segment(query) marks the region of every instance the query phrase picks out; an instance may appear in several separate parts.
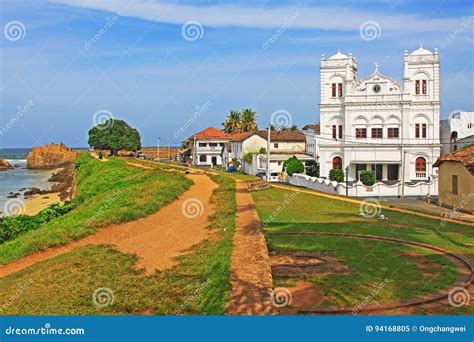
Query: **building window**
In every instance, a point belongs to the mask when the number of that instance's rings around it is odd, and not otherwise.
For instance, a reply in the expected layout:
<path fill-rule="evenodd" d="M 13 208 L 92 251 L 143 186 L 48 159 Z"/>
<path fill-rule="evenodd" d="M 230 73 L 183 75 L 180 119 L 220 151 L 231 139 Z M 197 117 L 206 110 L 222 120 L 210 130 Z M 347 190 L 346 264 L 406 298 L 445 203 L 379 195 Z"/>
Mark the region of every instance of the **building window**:
<path fill-rule="evenodd" d="M 199 160 L 201 162 L 207 162 L 207 156 L 205 155 L 200 155 Z"/>
<path fill-rule="evenodd" d="M 209 143 L 209 146 L 212 147 L 216 147 L 219 145 L 216 143 Z"/>
<path fill-rule="evenodd" d="M 415 83 L 415 94 L 419 95 L 420 93 L 420 80 L 416 80 Z"/>
<path fill-rule="evenodd" d="M 416 160 L 415 166 L 416 168 L 416 172 L 426 172 L 426 162 L 425 158 L 421 157 L 418 157 Z"/>
<path fill-rule="evenodd" d="M 422 94 L 426 95 L 427 93 L 427 82 L 426 80 L 422 80 Z"/>
<path fill-rule="evenodd" d="M 427 136 L 427 126 L 426 124 L 422 124 L 422 138 L 426 138 Z"/>
<path fill-rule="evenodd" d="M 339 129 L 339 133 L 338 131 L 339 135 L 339 139 L 342 139 L 343 135 L 343 127 L 344 126 L 340 125 L 338 127 Z"/>
<path fill-rule="evenodd" d="M 420 137 L 420 124 L 415 124 L 415 137 L 418 138 Z"/>
<path fill-rule="evenodd" d="M 397 127 L 389 127 L 387 130 L 387 134 L 388 138 L 399 138 L 399 128 Z"/>
<path fill-rule="evenodd" d="M 342 97 L 342 83 L 338 83 L 338 97 Z"/>
<path fill-rule="evenodd" d="M 342 169 L 342 161 L 341 157 L 334 157 L 332 162 L 333 166 L 333 169 Z"/>
<path fill-rule="evenodd" d="M 274 143 L 274 148 L 278 148 L 279 147 L 278 143 Z"/>
<path fill-rule="evenodd" d="M 337 135 L 336 131 L 336 127 L 337 129 L 336 125 L 332 125 L 332 138 L 335 139 L 336 139 L 336 133 Z"/>
<path fill-rule="evenodd" d="M 383 136 L 383 129 L 381 128 L 372 128 L 372 138 L 382 138 Z"/>
<path fill-rule="evenodd" d="M 331 93 L 333 98 L 338 97 L 342 97 L 342 83 L 332 83 L 331 86 Z"/>
<path fill-rule="evenodd" d="M 336 83 L 332 83 L 332 97 L 336 97 Z"/>
<path fill-rule="evenodd" d="M 356 138 L 366 138 L 367 136 L 367 129 L 365 128 L 356 128 Z"/>
<path fill-rule="evenodd" d="M 199 143 L 199 147 L 207 147 L 207 143 Z"/>
<path fill-rule="evenodd" d="M 458 195 L 458 176 L 456 175 L 452 175 L 452 194 L 454 195 Z"/>

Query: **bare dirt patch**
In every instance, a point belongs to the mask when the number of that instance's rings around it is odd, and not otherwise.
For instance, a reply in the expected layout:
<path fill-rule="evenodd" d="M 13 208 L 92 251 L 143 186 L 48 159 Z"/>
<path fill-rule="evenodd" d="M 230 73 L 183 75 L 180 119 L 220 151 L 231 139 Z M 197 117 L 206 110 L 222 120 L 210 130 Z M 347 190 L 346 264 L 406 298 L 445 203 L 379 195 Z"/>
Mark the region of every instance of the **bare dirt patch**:
<path fill-rule="evenodd" d="M 279 252 L 274 252 L 270 254 L 270 262 L 273 276 L 290 277 L 301 277 L 320 274 L 351 274 L 355 273 L 355 269 L 343 264 L 332 252 L 318 252 L 314 253 L 306 252 L 289 252 L 285 253 Z"/>

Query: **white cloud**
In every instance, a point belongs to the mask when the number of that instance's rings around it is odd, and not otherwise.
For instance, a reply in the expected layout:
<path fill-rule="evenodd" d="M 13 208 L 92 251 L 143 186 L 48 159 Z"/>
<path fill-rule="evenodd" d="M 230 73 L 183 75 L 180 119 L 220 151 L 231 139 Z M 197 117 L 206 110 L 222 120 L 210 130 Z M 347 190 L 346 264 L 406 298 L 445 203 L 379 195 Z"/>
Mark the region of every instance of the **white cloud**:
<path fill-rule="evenodd" d="M 53 2 L 76 7 L 114 12 L 124 16 L 140 18 L 145 20 L 176 24 L 182 24 L 188 21 L 197 21 L 206 26 L 213 27 L 220 27 L 233 26 L 247 28 L 279 28 L 289 18 L 298 13 L 297 19 L 291 24 L 291 28 L 310 29 L 357 30 L 362 23 L 369 20 L 377 21 L 381 26 L 383 30 L 397 30 L 415 32 L 426 32 L 435 31 L 450 32 L 458 26 L 462 18 L 433 18 L 425 19 L 417 15 L 411 15 L 395 13 L 367 11 L 360 10 L 355 7 L 319 6 L 279 6 L 263 7 L 239 5 L 229 5 L 225 4 L 209 6 L 183 5 L 170 3 L 154 2 L 147 0 L 132 0 L 128 1 L 112 0 L 108 1 L 98 0 L 49 0 Z"/>

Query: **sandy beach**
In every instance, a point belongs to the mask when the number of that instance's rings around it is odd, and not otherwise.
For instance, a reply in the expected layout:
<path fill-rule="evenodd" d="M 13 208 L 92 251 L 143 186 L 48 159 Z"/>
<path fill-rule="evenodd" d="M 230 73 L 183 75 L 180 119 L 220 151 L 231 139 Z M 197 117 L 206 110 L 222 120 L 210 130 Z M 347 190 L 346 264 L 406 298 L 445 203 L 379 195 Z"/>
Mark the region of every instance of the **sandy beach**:
<path fill-rule="evenodd" d="M 24 207 L 25 211 L 24 213 L 28 215 L 35 215 L 47 207 L 52 204 L 59 203 L 61 202 L 59 192 L 49 193 L 42 195 L 37 194 L 37 195 L 28 196 L 24 201 Z"/>

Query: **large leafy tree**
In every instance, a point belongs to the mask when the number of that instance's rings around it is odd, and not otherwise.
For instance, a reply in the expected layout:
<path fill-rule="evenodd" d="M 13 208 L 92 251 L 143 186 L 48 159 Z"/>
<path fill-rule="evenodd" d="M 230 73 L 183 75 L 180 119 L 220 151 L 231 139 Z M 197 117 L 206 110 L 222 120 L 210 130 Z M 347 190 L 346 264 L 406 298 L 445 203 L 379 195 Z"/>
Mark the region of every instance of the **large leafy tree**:
<path fill-rule="evenodd" d="M 224 122 L 222 124 L 224 128 L 224 132 L 227 133 L 232 133 L 239 132 L 241 129 L 241 114 L 239 111 L 231 110 L 229 114 L 226 118 Z"/>
<path fill-rule="evenodd" d="M 249 108 L 247 108 L 242 111 L 241 118 L 241 131 L 246 132 L 252 131 L 256 131 L 258 128 L 257 121 L 256 112 Z"/>
<path fill-rule="evenodd" d="M 89 132 L 88 144 L 95 149 L 104 150 L 110 150 L 110 154 L 116 156 L 119 150 L 136 151 L 141 149 L 141 138 L 138 131 L 130 126 L 124 120 L 109 119 L 101 124 L 94 126 Z"/>

